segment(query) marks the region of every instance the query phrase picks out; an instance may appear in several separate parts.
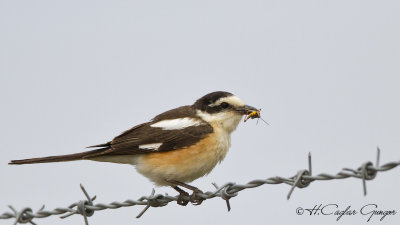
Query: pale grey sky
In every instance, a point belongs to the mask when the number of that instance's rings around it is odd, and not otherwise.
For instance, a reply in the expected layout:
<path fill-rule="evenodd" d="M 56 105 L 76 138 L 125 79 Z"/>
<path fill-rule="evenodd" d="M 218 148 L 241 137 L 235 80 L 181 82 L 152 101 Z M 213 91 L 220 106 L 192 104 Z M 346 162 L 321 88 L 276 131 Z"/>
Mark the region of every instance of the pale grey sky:
<path fill-rule="evenodd" d="M 78 184 L 83 183 L 91 195 L 97 194 L 97 204 L 134 199 L 150 193 L 153 185 L 130 166 L 85 161 L 67 163 L 15 166 L 6 165 L 10 160 L 84 151 L 84 147 L 105 142 L 127 129 L 168 109 L 193 102 L 206 93 L 218 90 L 229 91 L 239 96 L 248 104 L 262 108 L 262 115 L 272 126 L 252 121 L 241 124 L 232 136 L 232 146 L 225 160 L 209 175 L 192 183 L 205 191 L 213 190 L 212 182 L 222 185 L 227 182 L 245 183 L 251 180 L 276 176 L 289 177 L 307 166 L 307 153 L 313 152 L 313 173 L 335 173 L 344 167 L 356 168 L 366 161 L 375 159 L 377 144 L 382 148 L 381 163 L 400 160 L 400 108 L 399 104 L 400 90 L 400 1 L 343 0 L 335 1 L 257 1 L 216 0 L 196 1 L 119 1 L 26 1 L 0 0 L 0 58 L 1 146 L 0 171 L 3 183 L 0 187 L 0 212 L 8 211 L 9 203 L 19 209 L 29 206 L 36 210 L 44 203 L 47 209 L 64 206 L 83 198 Z M 285 200 L 290 187 L 286 185 L 267 185 L 243 192 L 231 200 L 232 210 L 228 214 L 224 201 L 217 199 L 206 201 L 200 206 L 181 207 L 176 204 L 149 210 L 140 220 L 134 218 L 143 208 L 136 207 L 98 212 L 89 219 L 90 224 L 229 224 L 339 224 L 333 216 L 296 216 L 296 207 L 312 207 L 317 204 L 337 203 L 343 209 L 350 205 L 356 209 L 368 203 L 377 203 L 382 210 L 393 209 L 399 211 L 400 168 L 377 175 L 376 179 L 367 183 L 368 197 L 363 197 L 361 181 L 354 179 L 313 183 L 306 189 L 296 189 L 290 201 Z M 400 213 L 381 222 L 376 218 L 367 223 L 365 216 L 342 217 L 341 223 L 349 224 L 399 224 Z M 81 216 L 73 216 L 63 220 L 55 217 L 34 220 L 39 224 L 84 224 Z M 157 193 L 176 194 L 171 188 L 156 188 Z M 13 224 L 11 220 L 0 220 L 0 224 Z"/>

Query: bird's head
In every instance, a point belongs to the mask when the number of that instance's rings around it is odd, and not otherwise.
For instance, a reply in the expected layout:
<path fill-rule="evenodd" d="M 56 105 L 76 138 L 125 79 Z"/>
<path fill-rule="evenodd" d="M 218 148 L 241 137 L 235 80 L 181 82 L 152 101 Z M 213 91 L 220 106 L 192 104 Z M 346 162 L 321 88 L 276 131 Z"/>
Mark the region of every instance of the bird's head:
<path fill-rule="evenodd" d="M 192 106 L 196 111 L 197 115 L 210 124 L 214 124 L 219 126 L 230 133 L 235 130 L 241 119 L 243 115 L 245 115 L 256 110 L 259 111 L 254 107 L 245 105 L 243 101 L 239 98 L 231 93 L 227 92 L 217 91 L 218 92 L 213 92 L 206 95 L 197 100 Z"/>

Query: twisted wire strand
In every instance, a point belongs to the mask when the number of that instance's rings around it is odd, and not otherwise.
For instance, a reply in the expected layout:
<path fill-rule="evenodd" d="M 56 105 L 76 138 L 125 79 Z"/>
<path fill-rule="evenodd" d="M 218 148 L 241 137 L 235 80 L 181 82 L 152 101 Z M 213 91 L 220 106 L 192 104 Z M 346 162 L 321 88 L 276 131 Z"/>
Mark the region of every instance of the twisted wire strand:
<path fill-rule="evenodd" d="M 238 195 L 239 192 L 246 189 L 255 188 L 267 184 L 287 184 L 292 186 L 287 196 L 288 200 L 296 187 L 301 188 L 307 187 L 315 181 L 345 179 L 350 177 L 361 179 L 363 182 L 364 195 L 366 195 L 366 180 L 371 180 L 375 178 L 378 172 L 388 171 L 400 165 L 400 161 L 387 163 L 383 165 L 379 165 L 380 151 L 378 147 L 377 154 L 376 165 L 374 166 L 372 162 L 363 163 L 359 168 L 355 169 L 344 168 L 335 175 L 324 173 L 312 176 L 311 155 L 308 156 L 308 170 L 301 170 L 294 176 L 287 178 L 277 176 L 264 179 L 253 180 L 245 184 L 237 184 L 230 182 L 220 186 L 213 183 L 215 190 L 196 194 L 194 199 L 201 201 L 213 198 L 218 197 L 226 201 L 228 212 L 231 208 L 229 199 Z M 14 224 L 22 223 L 20 224 L 28 223 L 35 224 L 32 220 L 35 218 L 43 218 L 56 215 L 61 215 L 61 218 L 65 218 L 75 214 L 83 215 L 85 224 L 88 225 L 88 217 L 92 216 L 94 212 L 109 209 L 117 209 L 123 207 L 129 207 L 137 205 L 141 205 L 146 206 L 136 218 L 140 218 L 150 207 L 163 207 L 174 201 L 178 201 L 179 195 L 175 196 L 156 194 L 154 188 L 150 195 L 141 197 L 137 200 L 133 200 L 129 199 L 122 202 L 115 201 L 107 204 L 103 203 L 94 204 L 95 196 L 91 198 L 85 189 L 82 184 L 81 188 L 87 200 L 81 200 L 72 204 L 67 207 L 59 207 L 52 210 L 44 210 L 44 206 L 35 212 L 28 206 L 17 212 L 14 207 L 9 206 L 12 212 L 6 212 L 0 215 L 0 219 L 15 219 Z M 181 196 L 180 198 L 188 201 L 192 200 L 187 196 Z"/>

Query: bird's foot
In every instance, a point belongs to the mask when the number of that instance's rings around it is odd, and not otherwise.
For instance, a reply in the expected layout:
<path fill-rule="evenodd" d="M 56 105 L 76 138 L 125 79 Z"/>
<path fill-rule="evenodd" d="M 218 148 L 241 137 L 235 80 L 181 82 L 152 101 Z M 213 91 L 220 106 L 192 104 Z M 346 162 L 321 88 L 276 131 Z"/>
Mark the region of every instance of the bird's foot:
<path fill-rule="evenodd" d="M 175 186 L 174 189 L 178 191 L 179 193 L 178 199 L 177 200 L 177 204 L 184 206 L 186 206 L 188 204 L 189 200 L 186 200 L 185 197 L 189 197 L 189 194 L 185 191 Z"/>
<path fill-rule="evenodd" d="M 203 194 L 203 192 L 199 189 L 195 188 L 197 189 L 193 190 L 193 192 L 191 196 L 190 197 L 190 202 L 194 205 L 200 205 L 203 201 L 203 199 L 196 199 L 196 194 Z"/>
<path fill-rule="evenodd" d="M 187 205 L 189 201 L 182 198 L 186 197 L 190 197 L 190 202 L 194 205 L 200 205 L 203 201 L 203 199 L 197 199 L 196 196 L 198 194 L 203 194 L 203 192 L 199 189 L 196 187 L 189 185 L 185 183 L 173 180 L 168 180 L 166 181 L 170 183 L 175 185 L 171 187 L 173 187 L 176 191 L 178 191 L 180 195 L 179 196 L 177 202 L 180 205 L 186 206 Z M 188 189 L 193 191 L 192 195 L 188 196 L 190 195 L 185 191 L 178 187 L 179 186 L 184 187 Z"/>

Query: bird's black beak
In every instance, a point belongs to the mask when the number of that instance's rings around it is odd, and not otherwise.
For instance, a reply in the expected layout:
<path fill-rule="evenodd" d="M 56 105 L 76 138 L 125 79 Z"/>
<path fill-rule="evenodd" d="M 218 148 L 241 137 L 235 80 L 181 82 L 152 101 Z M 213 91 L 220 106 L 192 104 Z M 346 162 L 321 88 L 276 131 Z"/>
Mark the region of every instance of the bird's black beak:
<path fill-rule="evenodd" d="M 246 115 L 254 111 L 260 111 L 257 108 L 247 105 L 242 106 L 244 107 L 236 108 L 236 111 L 244 115 Z"/>

